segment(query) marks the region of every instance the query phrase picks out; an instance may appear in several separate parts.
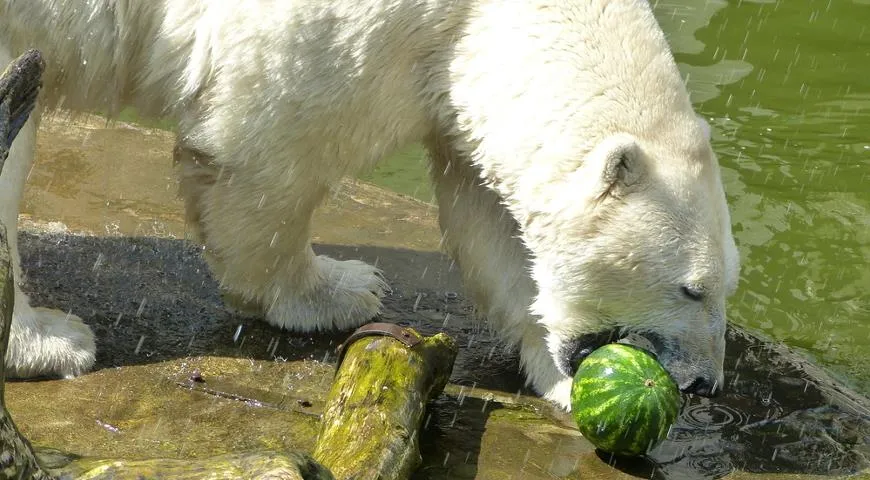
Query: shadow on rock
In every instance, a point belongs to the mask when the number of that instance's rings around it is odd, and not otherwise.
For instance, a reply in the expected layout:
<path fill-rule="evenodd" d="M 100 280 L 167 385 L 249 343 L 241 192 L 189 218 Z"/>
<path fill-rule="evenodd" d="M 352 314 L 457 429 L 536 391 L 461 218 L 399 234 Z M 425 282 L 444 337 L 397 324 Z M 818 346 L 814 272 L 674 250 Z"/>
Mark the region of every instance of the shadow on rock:
<path fill-rule="evenodd" d="M 449 387 L 431 406 L 420 441 L 424 459 L 415 479 L 509 478 L 521 472 L 523 478 L 637 478 L 720 478 L 734 472 L 848 474 L 867 469 L 870 446 L 870 418 L 867 400 L 808 361 L 777 344 L 765 342 L 737 328 L 729 329 L 725 392 L 716 399 L 689 397 L 667 440 L 651 452 L 647 461 L 615 459 L 596 451 L 578 434 L 569 416 L 525 390 L 516 354 L 499 343 L 483 325 L 472 320 L 472 307 L 461 293 L 458 272 L 443 255 L 391 248 L 318 246 L 314 250 L 338 258 L 359 258 L 382 267 L 393 290 L 384 300 L 382 320 L 413 327 L 427 336 L 442 331 L 455 338 L 460 348 Z M 252 401 L 275 408 L 239 412 L 238 427 L 260 414 L 263 424 L 274 423 L 274 412 L 290 411 L 308 415 L 293 440 L 280 440 L 296 448 L 307 448 L 316 426 L 319 401 L 330 380 L 329 365 L 336 360 L 336 348 L 349 333 L 297 334 L 280 331 L 257 319 L 245 319 L 227 312 L 197 247 L 186 241 L 147 237 L 125 238 L 23 233 L 21 238 L 23 262 L 33 303 L 73 311 L 94 328 L 98 339 L 98 370 L 182 360 L 189 367 L 173 369 L 169 379 L 187 390 L 219 397 L 233 391 L 231 400 Z M 242 382 L 233 376 L 248 371 L 235 364 L 250 362 L 263 376 L 253 382 L 277 383 L 274 389 Z M 233 359 L 219 365 L 230 373 L 200 381 L 195 365 L 206 369 L 220 357 Z M 118 391 L 120 413 L 141 393 Z M 153 428 L 159 440 L 175 434 Z M 282 367 L 282 359 L 302 366 Z M 291 396 L 285 384 L 295 385 Z M 324 385 L 308 385 L 315 378 Z M 185 452 L 183 444 L 171 451 Z"/>
<path fill-rule="evenodd" d="M 196 245 L 182 240 L 147 237 L 96 237 L 59 234 L 21 234 L 22 263 L 27 276 L 26 287 L 33 304 L 73 311 L 94 329 L 98 344 L 97 370 L 153 364 L 172 360 L 208 356 L 295 363 L 308 360 L 332 364 L 336 359 L 336 349 L 350 332 L 331 332 L 313 335 L 281 331 L 256 318 L 243 318 L 225 310 L 215 282 Z M 443 395 L 434 403 L 421 440 L 425 464 L 439 471 L 460 472 L 463 479 L 476 477 L 476 460 L 488 415 L 480 405 L 491 403 L 467 395 L 479 391 L 502 391 L 506 398 L 529 392 L 523 386 L 515 352 L 502 346 L 480 323 L 471 319 L 472 308 L 459 292 L 459 274 L 446 258 L 438 254 L 386 248 L 315 246 L 316 252 L 338 258 L 360 258 L 383 268 L 393 291 L 385 298 L 381 320 L 409 326 L 426 335 L 446 331 L 461 346 L 451 380 L 459 393 Z M 205 372 L 215 362 L 191 361 L 189 370 L 174 377 L 179 386 L 214 397 L 236 400 L 281 410 L 318 414 L 327 385 L 297 389 L 290 395 L 275 395 L 267 388 L 253 388 L 226 375 L 210 375 Z M 450 431 L 449 442 L 437 447 L 445 428 Z M 444 419 L 450 415 L 460 418 L 458 422 Z M 330 378 L 322 374 L 302 378 Z"/>
<path fill-rule="evenodd" d="M 299 334 L 279 330 L 258 319 L 237 316 L 224 309 L 217 286 L 195 245 L 181 240 L 147 237 L 120 238 L 65 235 L 35 235 L 22 233 L 22 263 L 27 276 L 25 288 L 31 296 L 33 304 L 63 309 L 81 316 L 96 332 L 98 344 L 97 369 L 150 363 L 182 357 L 204 355 L 229 356 L 265 360 L 272 359 L 334 361 L 337 346 L 346 338 L 348 331 L 316 334 Z M 516 355 L 497 341 L 482 324 L 471 319 L 472 307 L 459 293 L 459 274 L 441 254 L 373 247 L 315 246 L 316 252 L 338 258 L 360 258 L 382 267 L 393 290 L 385 299 L 381 320 L 410 326 L 427 335 L 444 332 L 454 337 L 462 349 L 451 381 L 515 393 L 523 389 Z"/>

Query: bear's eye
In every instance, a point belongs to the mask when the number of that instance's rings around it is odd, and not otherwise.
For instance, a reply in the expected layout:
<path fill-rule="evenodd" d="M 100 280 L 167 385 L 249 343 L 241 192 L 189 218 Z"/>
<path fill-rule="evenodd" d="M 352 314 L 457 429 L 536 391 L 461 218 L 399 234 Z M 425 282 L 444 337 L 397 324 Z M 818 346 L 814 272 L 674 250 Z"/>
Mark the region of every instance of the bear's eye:
<path fill-rule="evenodd" d="M 703 301 L 703 293 L 702 289 L 696 286 L 685 285 L 681 287 L 681 293 L 686 297 L 693 301 Z"/>

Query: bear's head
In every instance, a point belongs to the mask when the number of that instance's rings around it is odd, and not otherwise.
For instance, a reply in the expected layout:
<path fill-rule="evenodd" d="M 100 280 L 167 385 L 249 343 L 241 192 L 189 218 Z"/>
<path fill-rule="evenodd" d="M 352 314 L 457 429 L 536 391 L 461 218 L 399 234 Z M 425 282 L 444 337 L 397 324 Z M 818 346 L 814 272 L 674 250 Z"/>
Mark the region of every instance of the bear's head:
<path fill-rule="evenodd" d="M 654 353 L 684 392 L 710 396 L 722 387 L 726 321 L 725 300 L 736 288 L 740 261 L 731 231 L 729 214 L 717 161 L 710 146 L 708 125 L 693 119 L 681 122 L 665 140 L 619 133 L 601 140 L 585 157 L 580 168 L 565 177 L 555 196 L 560 203 L 528 225 L 534 257 L 533 274 L 539 293 L 532 308 L 548 330 L 548 348 L 560 372 L 571 377 L 584 356 L 605 343 L 619 341 L 644 347 Z"/>

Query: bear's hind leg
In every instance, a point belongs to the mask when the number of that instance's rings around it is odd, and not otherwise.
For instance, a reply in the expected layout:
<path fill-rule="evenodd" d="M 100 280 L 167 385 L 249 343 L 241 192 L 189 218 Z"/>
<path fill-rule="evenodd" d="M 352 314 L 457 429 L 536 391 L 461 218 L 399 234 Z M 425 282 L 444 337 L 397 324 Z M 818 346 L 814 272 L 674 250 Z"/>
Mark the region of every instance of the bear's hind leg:
<path fill-rule="evenodd" d="M 530 312 L 529 308 L 536 294 L 536 288 L 529 274 L 529 253 L 519 238 L 518 226 L 495 192 L 484 186 L 479 171 L 466 159 L 458 158 L 451 146 L 442 140 L 431 141 L 429 147 L 433 162 L 431 175 L 434 181 L 439 208 L 439 221 L 445 245 L 449 253 L 462 269 L 464 287 L 478 308 L 487 318 L 489 323 L 506 342 L 519 346 L 521 364 L 527 377 L 527 383 L 546 398 L 568 409 L 571 380 L 558 371 L 546 345 L 544 328 Z"/>
<path fill-rule="evenodd" d="M 179 168 L 181 193 L 185 198 L 188 222 L 205 248 L 206 258 L 228 299 L 248 312 L 259 313 L 273 326 L 296 331 L 343 330 L 357 326 L 377 315 L 381 306 L 380 298 L 388 288 L 379 269 L 358 260 L 339 261 L 313 252 L 310 242 L 310 224 L 313 211 L 326 195 L 329 185 L 311 175 L 304 175 L 304 168 L 294 172 L 290 165 L 285 172 L 268 173 L 242 163 L 231 169 L 217 167 L 210 156 L 179 145 L 175 151 L 175 161 Z"/>

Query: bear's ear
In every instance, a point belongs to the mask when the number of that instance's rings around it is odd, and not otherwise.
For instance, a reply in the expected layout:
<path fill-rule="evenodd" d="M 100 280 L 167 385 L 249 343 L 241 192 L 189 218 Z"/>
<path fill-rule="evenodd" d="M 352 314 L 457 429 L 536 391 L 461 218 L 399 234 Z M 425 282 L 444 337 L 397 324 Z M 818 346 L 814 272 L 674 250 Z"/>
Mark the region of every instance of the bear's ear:
<path fill-rule="evenodd" d="M 629 135 L 621 134 L 606 138 L 587 156 L 588 166 L 598 173 L 598 179 L 597 198 L 602 199 L 607 196 L 620 197 L 626 193 L 630 187 L 638 183 L 642 176 L 643 170 L 641 150 L 634 138 Z"/>

